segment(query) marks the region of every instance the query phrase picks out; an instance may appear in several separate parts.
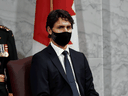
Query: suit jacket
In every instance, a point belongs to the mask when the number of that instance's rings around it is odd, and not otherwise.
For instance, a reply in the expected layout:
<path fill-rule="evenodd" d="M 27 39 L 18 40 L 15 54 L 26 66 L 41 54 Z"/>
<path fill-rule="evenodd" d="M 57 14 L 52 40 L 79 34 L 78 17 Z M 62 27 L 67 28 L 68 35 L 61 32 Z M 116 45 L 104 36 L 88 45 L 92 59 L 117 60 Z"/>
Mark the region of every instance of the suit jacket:
<path fill-rule="evenodd" d="M 17 60 L 18 59 L 17 54 L 15 43 L 14 37 L 12 31 L 8 29 L 9 30 L 2 28 L 0 28 L 0 44 L 7 44 L 8 45 L 8 49 L 9 57 L 0 57 L 0 74 L 4 74 L 4 68 L 8 68 L 6 66 L 8 61 L 13 60 Z M 6 70 L 7 80 L 7 84 L 9 92 L 12 93 L 10 82 L 8 71 L 9 70 Z M 5 87 L 0 87 L 0 88 L 4 88 Z"/>
<path fill-rule="evenodd" d="M 73 94 L 71 88 L 69 84 L 65 73 L 57 55 L 51 45 L 48 46 L 48 47 L 38 53 L 33 56 L 32 61 L 31 69 L 30 74 L 31 88 L 33 95 L 34 96 L 73 96 Z M 69 49 L 71 57 L 71 59 L 76 77 L 77 82 L 79 87 L 81 96 L 99 96 L 97 92 L 96 92 L 94 88 L 92 74 L 87 61 L 83 53 L 78 52 L 73 50 L 74 49 Z"/>

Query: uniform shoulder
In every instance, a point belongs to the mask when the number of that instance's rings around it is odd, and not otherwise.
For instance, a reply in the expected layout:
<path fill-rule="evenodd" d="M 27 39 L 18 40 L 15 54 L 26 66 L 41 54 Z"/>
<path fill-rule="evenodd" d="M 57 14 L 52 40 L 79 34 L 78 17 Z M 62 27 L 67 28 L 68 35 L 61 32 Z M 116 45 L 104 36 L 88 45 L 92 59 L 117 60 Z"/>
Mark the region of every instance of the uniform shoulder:
<path fill-rule="evenodd" d="M 0 24 L 0 29 L 3 30 L 7 31 L 11 31 L 8 27 L 1 25 Z"/>

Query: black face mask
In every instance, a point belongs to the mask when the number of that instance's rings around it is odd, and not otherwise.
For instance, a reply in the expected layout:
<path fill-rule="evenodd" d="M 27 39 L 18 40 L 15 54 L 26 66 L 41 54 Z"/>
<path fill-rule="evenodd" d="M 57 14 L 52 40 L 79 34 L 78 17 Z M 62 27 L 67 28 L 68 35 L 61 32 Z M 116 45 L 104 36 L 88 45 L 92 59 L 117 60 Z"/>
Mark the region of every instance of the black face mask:
<path fill-rule="evenodd" d="M 56 43 L 61 46 L 64 46 L 68 44 L 70 40 L 71 36 L 71 33 L 68 32 L 56 33 L 52 31 L 52 33 L 51 37 L 54 41 Z"/>

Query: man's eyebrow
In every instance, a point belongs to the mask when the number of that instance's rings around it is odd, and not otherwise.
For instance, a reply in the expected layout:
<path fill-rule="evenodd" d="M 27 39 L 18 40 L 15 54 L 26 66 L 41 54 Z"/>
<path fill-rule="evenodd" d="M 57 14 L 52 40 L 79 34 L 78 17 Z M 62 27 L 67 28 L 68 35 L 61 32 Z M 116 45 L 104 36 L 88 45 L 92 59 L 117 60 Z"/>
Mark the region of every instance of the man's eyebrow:
<path fill-rule="evenodd" d="M 65 27 L 62 25 L 58 25 L 60 26 L 56 26 L 59 27 Z"/>

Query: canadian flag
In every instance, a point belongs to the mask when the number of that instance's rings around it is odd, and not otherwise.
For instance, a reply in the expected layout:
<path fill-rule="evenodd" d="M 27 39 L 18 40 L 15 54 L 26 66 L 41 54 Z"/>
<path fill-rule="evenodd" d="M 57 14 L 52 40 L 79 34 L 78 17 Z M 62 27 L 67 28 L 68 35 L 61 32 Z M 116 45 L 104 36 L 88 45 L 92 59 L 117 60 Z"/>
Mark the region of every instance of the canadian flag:
<path fill-rule="evenodd" d="M 46 23 L 47 17 L 51 10 L 62 9 L 68 11 L 70 15 L 71 15 L 74 20 L 75 24 L 74 23 L 73 28 L 71 40 L 72 44 L 69 44 L 70 47 L 78 51 L 79 50 L 78 37 L 77 25 L 76 18 L 75 8 L 74 4 L 74 0 L 37 0 L 36 3 L 35 21 L 33 39 L 33 44 L 32 55 L 40 51 L 45 48 L 45 47 L 49 45 L 50 41 L 50 39 L 48 37 L 48 32 L 47 32 L 45 27 L 46 25 Z"/>

